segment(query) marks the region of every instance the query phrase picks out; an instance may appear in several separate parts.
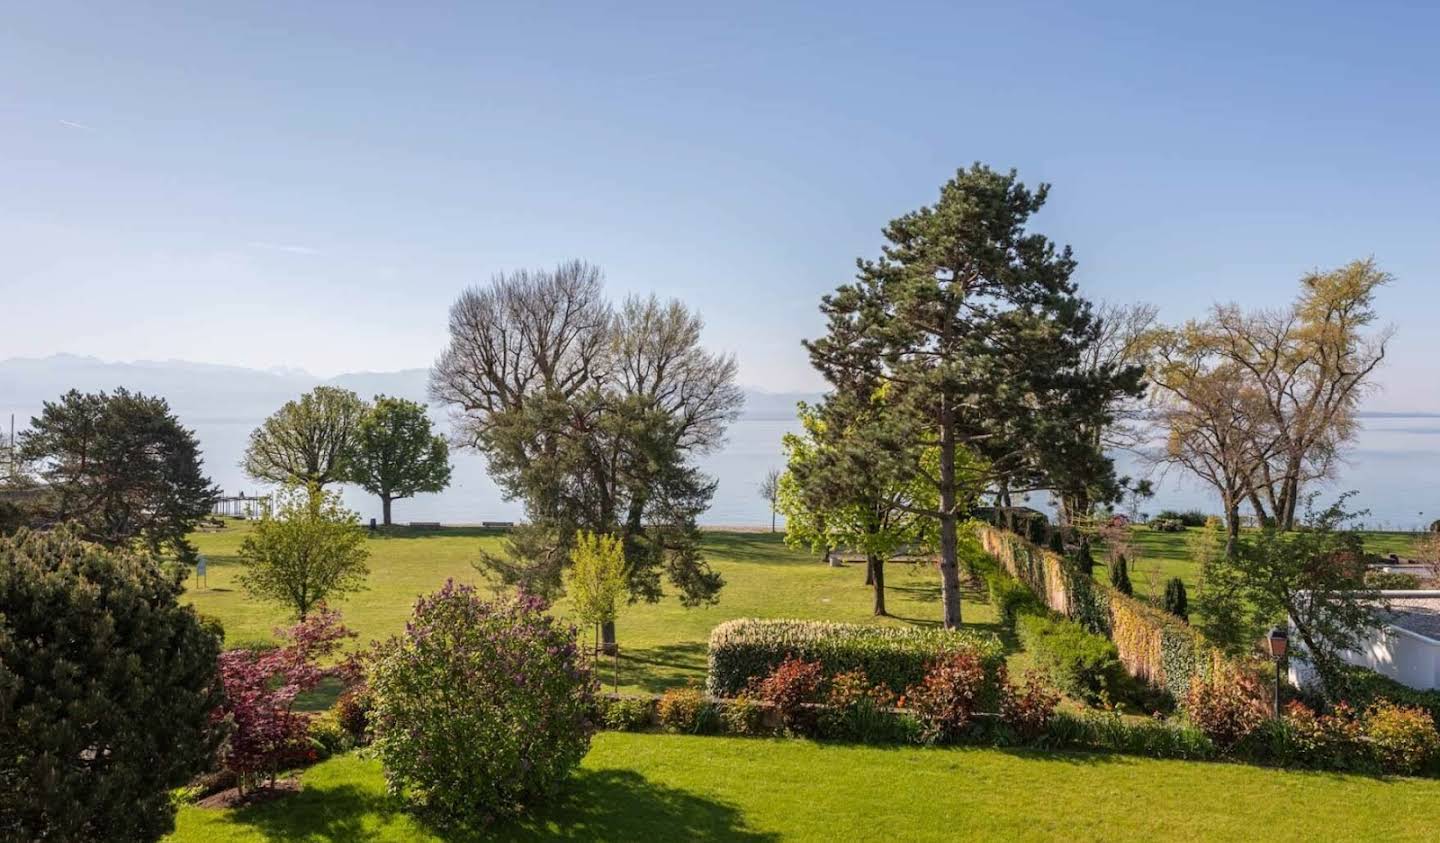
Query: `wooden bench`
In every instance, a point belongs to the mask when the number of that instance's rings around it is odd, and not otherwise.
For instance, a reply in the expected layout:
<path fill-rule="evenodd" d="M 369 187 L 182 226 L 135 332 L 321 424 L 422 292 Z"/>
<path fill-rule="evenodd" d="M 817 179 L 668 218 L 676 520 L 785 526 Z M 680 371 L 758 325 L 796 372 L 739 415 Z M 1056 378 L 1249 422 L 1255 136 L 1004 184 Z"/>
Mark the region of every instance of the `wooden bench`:
<path fill-rule="evenodd" d="M 408 527 L 414 529 L 437 530 L 443 528 L 440 522 L 413 522 L 408 522 Z"/>
<path fill-rule="evenodd" d="M 501 528 L 508 529 L 514 527 L 514 522 L 508 521 L 482 521 L 481 526 L 485 528 Z"/>

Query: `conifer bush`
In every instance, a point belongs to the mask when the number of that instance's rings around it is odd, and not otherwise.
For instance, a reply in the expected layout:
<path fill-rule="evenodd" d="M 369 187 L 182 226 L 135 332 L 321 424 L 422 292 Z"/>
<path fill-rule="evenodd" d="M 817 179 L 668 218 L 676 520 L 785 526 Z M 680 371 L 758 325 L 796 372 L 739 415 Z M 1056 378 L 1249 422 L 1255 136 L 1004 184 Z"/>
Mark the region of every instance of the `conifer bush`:
<path fill-rule="evenodd" d="M 1183 620 L 1188 620 L 1188 595 L 1183 580 L 1176 576 L 1167 582 L 1164 594 L 1163 603 L 1165 611 Z"/>
<path fill-rule="evenodd" d="M 10 538 L 0 538 L 0 840 L 156 840 L 173 829 L 174 809 L 168 792 L 207 768 L 221 737 L 212 727 L 210 715 L 220 699 L 215 664 L 221 643 L 190 608 L 179 605 L 180 584 L 149 557 L 84 542 L 72 526 L 41 533 L 22 529 Z"/>
<path fill-rule="evenodd" d="M 370 677 L 373 742 L 392 792 L 405 795 L 444 821 L 467 826 L 515 815 L 551 796 L 572 773 L 588 750 L 595 725 L 597 684 L 578 647 L 576 629 L 550 617 L 544 599 L 524 594 L 492 601 L 482 599 L 474 588 L 449 582 L 434 594 L 419 599 L 404 633 L 379 646 Z"/>
<path fill-rule="evenodd" d="M 1110 585 L 1117 591 L 1128 596 L 1133 594 L 1133 587 L 1128 572 L 1128 562 L 1124 556 L 1117 554 L 1113 563 L 1110 567 Z"/>

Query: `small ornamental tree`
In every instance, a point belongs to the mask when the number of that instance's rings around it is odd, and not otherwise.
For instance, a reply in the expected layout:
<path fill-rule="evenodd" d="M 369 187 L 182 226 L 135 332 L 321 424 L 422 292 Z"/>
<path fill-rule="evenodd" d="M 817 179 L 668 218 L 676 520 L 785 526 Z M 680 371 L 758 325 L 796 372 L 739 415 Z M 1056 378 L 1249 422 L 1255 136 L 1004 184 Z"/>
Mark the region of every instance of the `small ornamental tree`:
<path fill-rule="evenodd" d="M 444 436 L 435 434 L 424 406 L 415 402 L 381 395 L 376 397 L 374 405 L 365 412 L 357 425 L 349 468 L 349 478 L 382 500 L 383 525 L 392 525 L 392 501 L 412 497 L 416 494 L 440 492 L 449 485 L 451 474 L 448 444 Z"/>
<path fill-rule="evenodd" d="M 1127 595 L 1133 594 L 1133 587 L 1128 572 L 1128 563 L 1124 555 L 1117 555 L 1110 566 L 1110 585 L 1121 593 Z"/>
<path fill-rule="evenodd" d="M 169 792 L 206 768 L 220 739 L 208 716 L 220 699 L 215 666 L 220 643 L 190 608 L 178 605 L 179 584 L 149 558 L 81 541 L 79 526 L 65 526 L 46 533 L 21 530 L 13 537 L 0 539 L 0 840 L 155 840 L 173 829 L 174 811 Z"/>
<path fill-rule="evenodd" d="M 360 590 L 368 573 L 366 537 L 356 514 L 342 506 L 340 495 L 313 487 L 307 491 L 293 487 L 279 495 L 277 503 L 242 541 L 238 554 L 246 567 L 239 581 L 254 596 L 286 604 L 303 620 L 313 606 L 330 598 Z"/>
<path fill-rule="evenodd" d="M 372 742 L 382 762 L 390 790 L 407 796 L 445 820 L 467 826 L 517 814 L 553 794 L 586 755 L 595 728 L 596 682 L 581 655 L 574 626 L 563 626 L 547 613 L 544 600 L 526 594 L 489 602 L 480 598 L 474 588 L 449 582 L 434 594 L 419 599 L 404 633 L 379 646 L 370 674 Z"/>
<path fill-rule="evenodd" d="M 336 655 L 344 640 L 355 636 L 341 624 L 339 612 L 320 608 L 289 630 L 277 630 L 283 645 L 270 649 L 237 649 L 221 653 L 219 662 L 225 702 L 212 713 L 215 722 L 225 724 L 229 736 L 220 756 L 223 768 L 234 775 L 241 793 L 260 786 L 273 786 L 278 771 L 311 757 L 311 749 L 306 737 L 309 718 L 293 710 L 296 696 L 317 687 L 327 677 L 336 676 L 353 681 L 358 671 L 352 660 L 322 668 Z"/>
<path fill-rule="evenodd" d="M 1176 576 L 1167 582 L 1164 597 L 1164 607 L 1167 612 L 1183 620 L 1188 620 L 1188 597 L 1186 588 L 1183 581 Z"/>
<path fill-rule="evenodd" d="M 628 590 L 629 567 L 625 559 L 622 541 L 618 536 L 598 535 L 583 531 L 577 536 L 575 546 L 571 553 L 571 567 L 567 577 L 568 591 L 579 617 L 584 621 L 597 627 L 608 626 L 612 629 L 618 615 L 620 601 Z M 614 641 L 606 641 L 607 653 L 614 649 Z"/>

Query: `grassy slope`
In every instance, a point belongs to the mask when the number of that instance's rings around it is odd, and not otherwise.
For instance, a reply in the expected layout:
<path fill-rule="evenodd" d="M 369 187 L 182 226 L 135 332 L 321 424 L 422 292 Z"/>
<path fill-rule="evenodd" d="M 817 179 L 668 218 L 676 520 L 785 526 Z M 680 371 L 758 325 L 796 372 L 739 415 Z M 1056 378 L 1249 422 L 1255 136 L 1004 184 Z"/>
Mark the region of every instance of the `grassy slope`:
<path fill-rule="evenodd" d="M 936 750 L 846 747 L 806 742 L 605 733 L 598 737 L 573 785 L 559 803 L 520 825 L 497 829 L 483 839 L 506 840 L 1050 840 L 1432 840 L 1435 832 L 1433 813 L 1420 807 L 1440 800 L 1440 782 L 1277 771 L 1236 765 L 1148 760 L 1116 756 L 967 749 Z M 303 792 L 278 802 L 225 812 L 183 807 L 174 841 L 351 840 L 415 841 L 466 838 L 434 834 L 386 798 L 378 763 L 350 754 L 308 770 Z"/>
<path fill-rule="evenodd" d="M 704 554 L 727 581 L 717 605 L 687 609 L 671 596 L 659 603 L 625 607 L 617 627 L 623 656 L 620 681 L 622 689 L 652 691 L 704 676 L 706 646 L 710 630 L 720 622 L 737 617 L 792 617 L 852 622 L 934 624 L 940 617 L 938 576 L 931 567 L 894 564 L 887 569 L 887 600 L 892 619 L 875 619 L 871 612 L 871 589 L 865 585 L 862 565 L 830 568 L 813 557 L 787 548 L 778 534 L 709 531 L 705 536 Z M 368 589 L 337 604 L 362 643 L 402 631 L 416 596 L 433 591 L 449 578 L 467 582 L 481 581 L 471 563 L 482 549 L 499 550 L 501 538 L 495 532 L 457 529 L 372 538 Z M 208 590 L 191 589 L 186 596 L 201 611 L 220 617 L 225 626 L 229 645 L 270 639 L 270 631 L 287 620 L 283 608 L 255 601 L 235 582 L 240 566 L 235 554 L 246 527 L 242 524 L 217 533 L 199 534 L 194 538 L 208 561 Z M 994 613 L 978 595 L 968 594 L 963 606 L 967 624 L 994 629 Z M 555 608 L 563 615 L 569 608 L 564 599 Z M 602 673 L 607 684 L 613 680 L 608 668 Z"/>

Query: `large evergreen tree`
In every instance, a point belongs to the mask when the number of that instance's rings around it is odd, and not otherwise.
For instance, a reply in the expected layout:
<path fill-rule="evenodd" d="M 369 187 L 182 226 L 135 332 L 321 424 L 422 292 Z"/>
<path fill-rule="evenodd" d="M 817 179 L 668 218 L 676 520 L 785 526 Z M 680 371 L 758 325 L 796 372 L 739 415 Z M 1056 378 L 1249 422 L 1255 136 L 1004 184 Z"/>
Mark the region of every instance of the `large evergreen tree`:
<path fill-rule="evenodd" d="M 440 492 L 450 483 L 451 471 L 448 443 L 444 437 L 434 433 L 423 404 L 381 395 L 365 414 L 357 427 L 349 474 L 350 479 L 381 499 L 384 525 L 392 524 L 392 501 L 411 497 L 418 493 Z"/>
<path fill-rule="evenodd" d="M 956 527 L 965 514 L 960 454 L 968 451 L 982 459 L 986 484 L 1002 496 L 1060 485 L 1093 485 L 1114 469 L 1082 431 L 1113 406 L 1116 392 L 1139 392 L 1140 369 L 1082 368 L 1081 352 L 1098 340 L 1098 324 L 1070 279 L 1075 264 L 1068 247 L 1059 251 L 1046 237 L 1025 230 L 1029 217 L 1043 206 L 1049 188 L 1027 189 L 1012 172 L 1004 175 L 979 164 L 960 172 L 942 188 L 939 202 L 893 220 L 884 231 L 887 242 L 878 260 L 858 260 L 857 278 L 824 299 L 822 309 L 828 320 L 828 334 L 806 344 L 814 364 L 839 393 L 871 394 L 882 385 L 890 387 L 896 422 L 887 426 L 891 438 L 875 440 L 874 446 L 912 453 L 912 472 L 932 482 L 939 502 L 925 513 L 938 521 L 944 625 L 954 628 L 961 619 Z M 916 456 L 932 446 L 939 450 L 935 471 L 928 471 Z"/>
<path fill-rule="evenodd" d="M 105 548 L 82 540 L 74 524 L 43 532 L 21 531 L 13 538 L 0 537 L 0 840 L 157 840 L 173 829 L 175 805 L 170 792 L 210 767 L 222 735 L 211 718 L 222 698 L 215 667 L 221 641 L 212 627 L 178 602 L 181 586 L 147 555 Z"/>
<path fill-rule="evenodd" d="M 183 427 L 164 400 L 121 389 L 112 393 L 71 391 L 56 402 L 45 402 L 40 417 L 32 418 L 29 429 L 19 436 L 22 459 L 32 462 L 47 485 L 38 520 L 43 524 L 74 521 L 86 539 L 117 548 L 138 542 L 156 554 L 167 547 L 187 559 L 193 551 L 186 537 L 200 519 L 208 515 L 218 492 L 203 472 L 199 447 L 193 432 Z"/>

